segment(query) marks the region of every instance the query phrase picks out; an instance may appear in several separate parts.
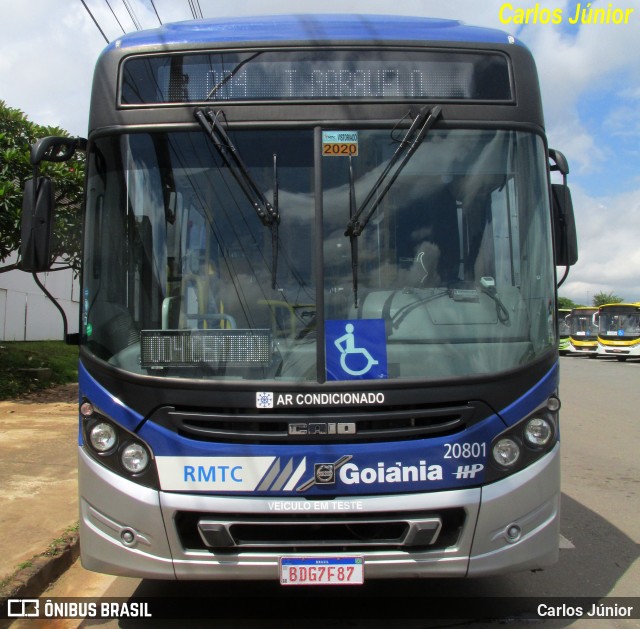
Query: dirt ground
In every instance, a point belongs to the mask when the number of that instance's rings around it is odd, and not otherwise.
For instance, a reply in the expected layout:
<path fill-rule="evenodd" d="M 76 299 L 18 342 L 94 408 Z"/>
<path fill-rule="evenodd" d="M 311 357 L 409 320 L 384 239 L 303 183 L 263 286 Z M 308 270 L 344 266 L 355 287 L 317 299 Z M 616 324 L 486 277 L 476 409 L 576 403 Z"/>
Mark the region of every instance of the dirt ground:
<path fill-rule="evenodd" d="M 22 564 L 45 550 L 50 542 L 65 528 L 77 522 L 77 464 L 78 384 L 66 384 L 35 392 L 16 399 L 0 401 L 0 507 L 0 580 Z"/>
<path fill-rule="evenodd" d="M 4 410 L 5 405 L 10 409 L 18 410 L 26 404 L 40 403 L 45 404 L 68 403 L 73 404 L 77 403 L 78 387 L 78 383 L 71 383 L 69 384 L 59 385 L 46 389 L 40 390 L 9 400 L 0 401 L 0 409 Z"/>

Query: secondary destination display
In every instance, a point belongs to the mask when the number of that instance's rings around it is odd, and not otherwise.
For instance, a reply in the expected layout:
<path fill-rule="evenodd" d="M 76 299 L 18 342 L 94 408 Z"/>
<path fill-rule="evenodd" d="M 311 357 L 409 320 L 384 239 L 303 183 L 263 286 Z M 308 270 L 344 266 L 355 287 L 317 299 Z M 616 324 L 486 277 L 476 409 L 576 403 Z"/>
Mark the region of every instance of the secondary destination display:
<path fill-rule="evenodd" d="M 421 99 L 510 101 L 512 97 L 507 57 L 498 53 L 389 50 L 365 51 L 316 50 L 312 51 L 279 51 L 149 55 L 130 58 L 125 62 L 121 80 L 121 105 L 133 105 L 198 102 L 316 100 L 404 100 Z"/>

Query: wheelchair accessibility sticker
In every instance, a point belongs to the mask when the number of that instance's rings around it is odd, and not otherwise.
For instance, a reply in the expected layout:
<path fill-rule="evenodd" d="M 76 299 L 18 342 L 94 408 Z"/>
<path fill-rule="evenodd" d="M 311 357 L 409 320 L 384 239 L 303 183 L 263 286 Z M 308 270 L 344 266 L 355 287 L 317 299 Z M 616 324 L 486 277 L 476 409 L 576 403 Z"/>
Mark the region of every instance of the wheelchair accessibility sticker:
<path fill-rule="evenodd" d="M 375 379 L 384 379 L 388 378 L 387 371 L 386 340 L 384 319 L 364 319 L 362 320 L 327 320 L 325 325 L 326 363 L 327 379 L 332 381 Z"/>

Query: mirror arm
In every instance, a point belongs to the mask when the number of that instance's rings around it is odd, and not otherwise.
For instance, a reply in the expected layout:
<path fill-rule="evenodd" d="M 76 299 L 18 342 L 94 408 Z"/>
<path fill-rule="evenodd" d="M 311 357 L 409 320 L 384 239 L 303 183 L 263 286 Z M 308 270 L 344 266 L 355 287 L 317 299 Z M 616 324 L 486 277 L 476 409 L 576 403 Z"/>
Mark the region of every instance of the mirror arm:
<path fill-rule="evenodd" d="M 561 173 L 564 185 L 567 186 L 567 176 L 570 171 L 568 161 L 562 152 L 555 149 L 550 148 L 548 152 L 549 152 L 549 158 L 555 163 L 549 167 L 551 171 L 557 171 Z"/>
<path fill-rule="evenodd" d="M 87 139 L 76 137 L 48 136 L 38 140 L 32 145 L 30 155 L 30 163 L 36 167 L 43 161 L 60 162 L 65 162 L 72 158 L 76 151 L 86 152 L 87 144 Z"/>

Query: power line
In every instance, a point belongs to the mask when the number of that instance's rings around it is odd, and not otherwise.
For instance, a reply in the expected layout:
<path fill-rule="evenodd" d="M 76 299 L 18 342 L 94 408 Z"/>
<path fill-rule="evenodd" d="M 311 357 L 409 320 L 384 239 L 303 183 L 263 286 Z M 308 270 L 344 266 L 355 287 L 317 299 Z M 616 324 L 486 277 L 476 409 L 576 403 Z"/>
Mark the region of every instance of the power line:
<path fill-rule="evenodd" d="M 130 5 L 129 0 L 122 0 L 136 29 L 137 30 L 141 30 L 142 28 L 140 23 L 135 15 L 135 13 Z"/>
<path fill-rule="evenodd" d="M 81 0 L 82 3 L 86 10 L 89 14 L 91 18 L 102 35 L 107 43 L 109 43 L 109 40 L 101 28 L 96 19 L 86 4 L 84 0 Z"/>
<path fill-rule="evenodd" d="M 113 15 L 113 16 L 123 32 L 123 33 L 127 33 L 122 25 L 108 0 L 105 0 L 106 3 L 110 10 Z"/>
<path fill-rule="evenodd" d="M 161 26 L 162 24 L 162 22 L 159 15 L 155 5 L 154 0 L 150 0 L 151 5 L 153 9 L 160 24 Z"/>
<path fill-rule="evenodd" d="M 188 0 L 192 15 L 194 19 L 203 19 L 203 15 L 200 7 L 199 0 Z"/>

